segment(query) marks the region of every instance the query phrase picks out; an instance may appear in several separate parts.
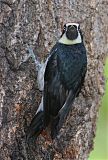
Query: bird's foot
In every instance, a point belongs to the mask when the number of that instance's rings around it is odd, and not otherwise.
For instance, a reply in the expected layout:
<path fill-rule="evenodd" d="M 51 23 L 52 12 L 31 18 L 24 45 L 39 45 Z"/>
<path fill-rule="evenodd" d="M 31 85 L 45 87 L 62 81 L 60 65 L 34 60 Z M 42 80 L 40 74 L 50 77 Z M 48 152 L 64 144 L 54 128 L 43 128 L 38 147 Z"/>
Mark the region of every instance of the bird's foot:
<path fill-rule="evenodd" d="M 41 133 L 41 134 L 45 139 L 47 141 L 52 142 L 52 141 L 49 135 L 46 130 L 43 130 Z"/>

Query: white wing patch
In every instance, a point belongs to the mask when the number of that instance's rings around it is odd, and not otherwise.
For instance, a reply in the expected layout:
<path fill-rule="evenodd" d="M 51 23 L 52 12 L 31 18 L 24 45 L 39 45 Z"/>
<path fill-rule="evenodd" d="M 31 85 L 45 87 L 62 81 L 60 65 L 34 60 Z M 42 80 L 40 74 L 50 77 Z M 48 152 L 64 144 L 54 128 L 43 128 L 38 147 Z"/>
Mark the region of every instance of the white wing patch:
<path fill-rule="evenodd" d="M 36 112 L 36 115 L 39 111 L 43 111 L 43 96 L 42 96 L 40 105 L 39 106 Z"/>
<path fill-rule="evenodd" d="M 37 81 L 39 90 L 42 91 L 43 91 L 44 87 L 44 75 L 46 67 L 49 57 L 48 57 L 45 62 L 45 63 L 42 62 L 38 71 Z"/>

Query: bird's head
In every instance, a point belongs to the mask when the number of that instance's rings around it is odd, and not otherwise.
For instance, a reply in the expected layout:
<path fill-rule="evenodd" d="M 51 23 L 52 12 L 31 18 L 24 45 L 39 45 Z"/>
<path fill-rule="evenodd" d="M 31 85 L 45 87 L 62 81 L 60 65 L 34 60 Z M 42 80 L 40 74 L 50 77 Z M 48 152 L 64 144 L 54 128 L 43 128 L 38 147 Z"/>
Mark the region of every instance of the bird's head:
<path fill-rule="evenodd" d="M 80 43 L 82 42 L 82 34 L 80 29 L 80 25 L 77 23 L 68 23 L 64 25 L 63 31 L 61 36 L 59 40 L 59 42 L 65 44 L 70 45 Z"/>

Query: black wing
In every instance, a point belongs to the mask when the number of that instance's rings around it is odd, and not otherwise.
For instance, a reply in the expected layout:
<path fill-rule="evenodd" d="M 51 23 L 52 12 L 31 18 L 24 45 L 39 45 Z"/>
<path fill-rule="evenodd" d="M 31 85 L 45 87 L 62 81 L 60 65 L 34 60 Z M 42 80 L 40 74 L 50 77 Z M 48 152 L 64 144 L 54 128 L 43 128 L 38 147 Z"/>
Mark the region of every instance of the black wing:
<path fill-rule="evenodd" d="M 81 88 L 82 84 L 83 83 L 86 71 L 86 62 L 85 65 L 82 63 L 80 58 L 76 56 L 76 59 L 72 57 L 67 57 L 69 58 L 63 57 L 66 59 L 61 58 L 59 55 L 59 49 L 58 51 L 55 47 L 52 51 L 52 52 L 47 64 L 44 77 L 44 106 L 45 122 L 45 126 L 48 126 L 49 122 L 53 121 L 52 122 L 52 128 L 51 130 L 52 138 L 56 135 L 60 128 L 63 122 L 63 119 L 67 117 L 65 116 L 68 114 L 70 106 L 71 106 L 73 101 L 77 95 Z M 59 124 L 61 114 L 62 112 L 62 118 L 63 118 Z M 67 74 L 68 72 L 69 74 L 69 75 Z M 56 127 L 59 126 L 58 128 Z M 66 112 L 67 110 L 67 114 Z M 64 111 L 64 115 L 63 113 Z"/>
<path fill-rule="evenodd" d="M 56 50 L 51 56 L 49 59 L 49 60 L 46 67 L 44 79 L 44 108 L 45 118 L 45 122 L 46 126 L 47 126 L 51 118 L 52 117 L 56 117 L 59 111 L 62 107 L 65 101 L 68 94 L 68 89 L 67 91 L 61 82 L 60 79 L 60 75 L 58 71 L 57 61 L 57 57 Z"/>

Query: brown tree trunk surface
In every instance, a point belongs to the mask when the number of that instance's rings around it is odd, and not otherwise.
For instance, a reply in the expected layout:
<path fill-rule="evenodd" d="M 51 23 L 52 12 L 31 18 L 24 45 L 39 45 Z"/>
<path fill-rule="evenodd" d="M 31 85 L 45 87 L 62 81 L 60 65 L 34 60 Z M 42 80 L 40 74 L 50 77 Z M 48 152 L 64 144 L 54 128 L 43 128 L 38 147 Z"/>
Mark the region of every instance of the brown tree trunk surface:
<path fill-rule="evenodd" d="M 84 0 L 32 0 L 0 0 L 0 42 L 0 160 L 54 160 L 86 160 L 88 157 L 90 152 L 93 148 L 93 139 L 95 135 L 96 127 L 96 122 L 100 101 L 104 91 L 103 67 L 105 58 L 107 51 L 107 47 L 108 19 L 107 18 L 108 0 L 92 0 L 88 1 Z M 40 135 L 35 143 L 28 145 L 25 138 L 25 133 L 37 109 L 40 102 L 41 94 L 37 86 L 35 64 L 31 58 L 27 62 L 23 63 L 27 55 L 27 48 L 26 44 L 30 44 L 32 47 L 35 53 L 37 53 L 41 60 L 44 60 L 52 47 L 60 36 L 62 27 L 67 22 L 80 22 L 83 31 L 85 44 L 87 49 L 88 59 L 88 71 L 86 77 L 85 84 L 79 96 L 75 100 L 68 118 L 60 132 L 60 137 L 56 140 L 52 142 L 47 140 Z"/>

